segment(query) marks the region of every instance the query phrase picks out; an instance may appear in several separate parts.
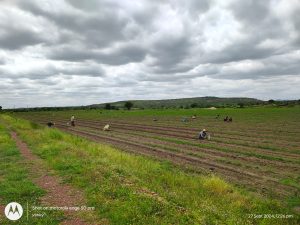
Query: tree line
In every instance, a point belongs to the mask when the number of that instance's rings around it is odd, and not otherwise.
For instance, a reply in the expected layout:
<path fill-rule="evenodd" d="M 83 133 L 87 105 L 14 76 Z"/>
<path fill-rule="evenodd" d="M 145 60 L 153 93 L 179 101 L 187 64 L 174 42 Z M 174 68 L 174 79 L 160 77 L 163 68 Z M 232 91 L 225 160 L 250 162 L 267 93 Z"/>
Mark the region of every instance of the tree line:
<path fill-rule="evenodd" d="M 187 105 L 179 105 L 176 107 L 164 107 L 164 105 L 157 107 L 136 107 L 136 109 L 157 108 L 161 109 L 166 108 L 178 108 L 182 109 L 197 108 L 206 108 L 211 107 L 224 108 L 233 107 L 238 108 L 242 108 L 256 106 L 263 106 L 270 105 L 280 107 L 292 107 L 300 104 L 300 100 L 284 100 L 280 101 L 271 99 L 267 101 L 257 102 L 251 102 L 247 103 L 243 102 L 232 104 L 204 104 L 194 103 Z M 123 105 L 119 106 L 114 105 L 110 103 L 105 103 L 103 107 L 95 106 L 80 106 L 58 107 L 42 107 L 24 108 L 8 109 L 4 109 L 0 105 L 0 111 L 17 112 L 41 111 L 55 111 L 76 110 L 97 109 L 114 110 L 125 109 L 130 110 L 134 107 L 134 103 L 130 101 L 126 101 Z"/>

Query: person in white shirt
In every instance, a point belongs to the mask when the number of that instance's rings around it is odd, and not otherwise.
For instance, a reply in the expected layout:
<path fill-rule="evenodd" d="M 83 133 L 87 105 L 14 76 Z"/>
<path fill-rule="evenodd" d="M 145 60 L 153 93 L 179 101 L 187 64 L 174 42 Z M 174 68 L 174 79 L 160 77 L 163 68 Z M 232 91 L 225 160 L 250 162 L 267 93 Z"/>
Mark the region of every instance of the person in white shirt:
<path fill-rule="evenodd" d="M 71 126 L 75 126 L 75 116 L 73 114 L 71 117 Z"/>

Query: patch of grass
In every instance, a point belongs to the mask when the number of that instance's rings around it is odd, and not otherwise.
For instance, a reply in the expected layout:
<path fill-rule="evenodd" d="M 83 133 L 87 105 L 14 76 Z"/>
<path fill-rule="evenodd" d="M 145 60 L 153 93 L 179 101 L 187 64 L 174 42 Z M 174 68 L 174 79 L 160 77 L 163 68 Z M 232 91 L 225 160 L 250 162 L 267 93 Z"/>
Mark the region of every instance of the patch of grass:
<path fill-rule="evenodd" d="M 32 122 L 30 122 L 30 125 L 32 129 L 36 129 L 40 128 L 40 125 L 36 123 Z"/>
<path fill-rule="evenodd" d="M 23 216 L 19 220 L 14 222 L 14 224 L 47 224 L 51 225 L 58 224 L 63 218 L 62 214 L 58 213 L 50 213 L 42 218 L 33 218 L 32 216 L 33 212 L 31 207 L 39 205 L 39 199 L 45 192 L 45 191 L 36 186 L 30 179 L 28 173 L 27 166 L 22 159 L 19 151 L 15 145 L 14 141 L 12 140 L 8 131 L 5 127 L 0 125 L 0 205 L 6 206 L 9 202 L 17 202 L 22 205 L 23 209 Z M 11 224 L 11 222 L 6 218 L 2 212 L 0 214 L 0 224 Z M 28 219 L 27 216 L 27 209 L 28 211 Z"/>
<path fill-rule="evenodd" d="M 59 132 L 55 129 L 48 129 L 45 136 L 50 137 L 52 139 L 57 140 L 61 140 L 62 138 L 62 136 L 60 132 Z"/>
<path fill-rule="evenodd" d="M 300 191 L 300 187 L 299 178 L 296 180 L 289 178 L 284 178 L 286 179 L 282 179 L 279 181 L 283 184 L 295 187 Z"/>
<path fill-rule="evenodd" d="M 84 190 L 90 206 L 94 206 L 100 218 L 107 220 L 112 224 L 276 224 L 297 224 L 297 218 L 287 220 L 279 219 L 259 219 L 248 218 L 248 214 L 283 214 L 291 212 L 277 201 L 264 198 L 255 197 L 248 192 L 239 190 L 217 177 L 205 176 L 189 172 L 185 172 L 174 166 L 154 160 L 148 157 L 138 156 L 122 152 L 106 145 L 95 144 L 84 139 L 55 130 L 60 138 L 54 138 L 48 129 L 32 129 L 23 121 L 16 122 L 12 119 L 6 118 L 30 145 L 35 153 L 42 156 L 49 166 L 54 169 L 70 183 Z"/>
<path fill-rule="evenodd" d="M 288 200 L 287 200 L 290 207 L 299 207 L 300 205 L 300 196 L 292 196 L 294 197 L 289 197 Z"/>
<path fill-rule="evenodd" d="M 221 162 L 227 164 L 229 164 L 237 166 L 243 167 L 243 166 L 242 162 L 241 162 L 237 160 L 232 160 L 225 158 L 227 159 L 223 158 L 220 158 L 215 161 Z"/>
<path fill-rule="evenodd" d="M 211 177 L 210 177 L 204 181 L 203 186 L 210 191 L 215 194 L 217 194 L 222 195 L 227 193 L 231 191 L 233 191 L 231 187 L 223 180 L 218 177 L 214 176 L 213 176 Z"/>

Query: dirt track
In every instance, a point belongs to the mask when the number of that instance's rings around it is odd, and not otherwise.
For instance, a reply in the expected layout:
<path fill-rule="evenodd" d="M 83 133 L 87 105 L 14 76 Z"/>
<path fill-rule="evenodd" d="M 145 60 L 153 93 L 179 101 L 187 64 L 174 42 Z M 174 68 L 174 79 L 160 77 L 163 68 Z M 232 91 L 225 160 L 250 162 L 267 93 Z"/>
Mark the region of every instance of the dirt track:
<path fill-rule="evenodd" d="M 48 169 L 44 165 L 41 159 L 32 153 L 28 147 L 18 136 L 14 131 L 10 134 L 15 141 L 22 155 L 25 159 L 29 165 L 30 173 L 34 183 L 46 191 L 46 195 L 41 198 L 41 203 L 46 206 L 56 206 L 60 207 L 69 206 L 81 206 L 85 205 L 85 200 L 81 192 L 68 185 L 62 183 L 61 179 L 56 176 L 50 175 Z M 75 225 L 86 225 L 87 223 L 79 217 L 79 215 L 73 211 L 65 211 L 66 220 L 62 222 L 62 224 Z"/>

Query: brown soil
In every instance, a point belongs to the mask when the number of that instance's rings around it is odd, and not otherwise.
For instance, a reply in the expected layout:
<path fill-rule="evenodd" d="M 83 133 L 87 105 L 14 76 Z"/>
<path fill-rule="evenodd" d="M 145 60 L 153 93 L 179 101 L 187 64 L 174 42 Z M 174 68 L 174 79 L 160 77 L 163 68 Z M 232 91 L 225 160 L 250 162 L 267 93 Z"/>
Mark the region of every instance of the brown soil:
<path fill-rule="evenodd" d="M 180 129 L 181 130 L 186 131 L 190 130 L 197 131 L 200 129 L 196 128 L 197 124 L 185 124 L 189 126 L 177 125 L 178 126 L 174 127 L 175 124 L 174 121 L 171 123 L 159 123 L 155 122 L 155 124 L 151 123 L 139 123 L 132 121 L 125 122 L 123 121 L 119 121 L 114 119 L 113 122 L 114 124 L 125 125 L 132 125 L 136 126 L 160 128 L 164 129 L 165 128 L 176 130 Z M 236 136 L 249 138 L 248 132 L 253 132 L 257 131 L 257 128 L 253 129 L 252 129 L 248 127 L 239 127 L 235 126 L 233 131 L 232 132 L 231 126 L 226 127 L 225 126 L 223 130 L 220 130 L 220 123 L 216 126 L 212 123 L 208 126 L 214 130 L 218 130 L 218 132 L 216 133 L 234 135 Z M 284 140 L 289 136 L 285 135 L 292 133 L 288 130 L 284 131 L 280 131 L 280 129 L 273 129 L 269 132 L 261 128 L 259 130 L 263 136 L 261 137 L 271 138 L 272 140 L 277 139 L 281 139 L 283 136 Z M 89 120 L 86 119 L 82 120 L 78 120 L 79 124 L 80 122 L 99 123 L 103 124 L 106 123 L 111 123 L 111 121 Z M 299 138 L 297 142 L 295 139 L 295 143 L 300 143 Z M 278 137 L 278 132 L 281 133 Z M 201 127 L 205 125 L 203 123 Z M 228 125 L 232 125 L 233 124 L 226 124 Z M 247 134 L 244 133 L 246 130 Z"/>
<path fill-rule="evenodd" d="M 184 139 L 191 141 L 196 139 L 196 137 L 195 133 L 191 135 L 182 134 L 182 131 L 179 130 L 175 133 L 174 131 L 170 131 L 168 128 L 156 130 L 155 128 L 149 127 L 138 127 L 131 125 L 122 126 L 112 123 L 112 127 L 114 127 L 118 129 L 122 129 L 128 131 L 128 130 L 135 131 L 139 131 L 151 133 L 161 135 L 179 138 Z M 214 144 L 225 147 L 232 148 L 240 149 L 242 151 L 249 151 L 253 152 L 262 153 L 274 156 L 283 156 L 286 158 L 295 159 L 299 159 L 299 154 L 295 154 L 275 151 L 263 149 L 257 148 L 259 147 L 246 146 L 238 144 L 217 142 L 212 140 L 211 139 L 210 144 Z M 100 129 L 98 128 L 102 126 L 88 125 L 85 123 L 81 123 L 80 126 L 86 126 L 91 128 Z"/>
<path fill-rule="evenodd" d="M 113 128 L 113 132 L 102 132 L 103 121 L 96 121 L 82 120 L 78 121 L 75 128 L 66 127 L 63 118 L 58 118 L 56 126 L 61 129 L 95 141 L 108 143 L 123 150 L 137 154 L 148 155 L 160 159 L 167 159 L 175 163 L 187 168 L 191 167 L 206 173 L 212 172 L 219 174 L 233 182 L 264 193 L 270 192 L 282 196 L 286 196 L 299 191 L 295 188 L 278 182 L 280 178 L 292 176 L 299 171 L 299 165 L 294 163 L 261 158 L 242 155 L 243 152 L 252 152 L 261 153 L 272 156 L 280 156 L 285 158 L 299 159 L 299 155 L 285 152 L 280 152 L 253 147 L 243 146 L 236 144 L 231 144 L 211 141 L 208 143 L 218 146 L 226 147 L 235 151 L 224 152 L 217 149 L 186 145 L 156 140 L 153 136 L 173 137 L 177 139 L 199 144 L 195 136 L 194 128 L 187 127 L 182 130 L 182 127 L 163 127 L 155 125 L 130 123 L 122 121 L 109 121 Z M 226 163 L 226 159 L 230 159 L 242 163 L 242 165 L 237 165 Z M 225 157 L 223 162 L 216 160 L 221 157 Z M 34 120 L 43 124 L 42 118 Z M 178 149 L 179 151 L 173 151 L 169 149 L 170 147 Z M 200 157 L 196 155 L 200 152 Z M 188 153 L 197 153 L 195 155 Z"/>
<path fill-rule="evenodd" d="M 44 166 L 42 160 L 32 153 L 28 147 L 18 136 L 15 132 L 11 132 L 11 136 L 15 141 L 22 155 L 25 159 L 29 166 L 29 171 L 34 183 L 48 192 L 40 199 L 42 204 L 48 206 L 56 206 L 61 207 L 66 206 L 70 207 L 79 206 L 85 206 L 85 200 L 83 194 L 79 191 L 69 185 L 63 184 L 61 178 L 57 176 L 51 175 L 49 170 Z M 65 211 L 66 220 L 61 224 L 80 225 L 84 225 L 88 223 L 79 217 L 78 213 L 71 211 Z"/>
<path fill-rule="evenodd" d="M 185 145 L 184 148 L 187 149 L 195 149 L 203 151 L 208 153 L 208 152 L 213 154 L 214 155 L 230 156 L 230 157 L 235 159 L 238 158 L 241 160 L 252 161 L 256 161 L 263 165 L 272 165 L 276 164 L 276 168 L 279 169 L 290 169 L 294 172 L 298 169 L 300 168 L 298 165 L 290 163 L 287 165 L 286 163 L 282 163 L 278 161 L 269 160 L 252 157 L 243 158 L 234 153 L 221 152 L 212 148 L 211 149 L 207 149 L 198 147 L 193 147 Z M 124 137 L 124 130 L 126 130 L 126 134 L 131 134 L 136 133 L 135 135 L 141 136 L 143 135 L 138 135 L 140 132 L 137 133 L 138 129 L 132 129 L 132 131 L 128 132 L 127 126 L 113 126 L 114 128 L 114 133 L 116 132 L 122 134 Z M 90 123 L 86 123 L 82 121 L 77 127 L 83 127 L 90 128 L 94 130 L 100 130 L 101 126 L 90 125 Z M 287 156 L 285 153 L 278 152 L 270 151 L 259 150 L 259 153 L 265 153 L 270 154 L 273 156 L 278 154 L 280 156 Z M 165 143 L 169 146 L 178 146 L 178 144 L 173 144 L 175 143 L 167 142 L 169 143 Z M 155 135 L 156 133 L 155 131 L 149 132 L 149 130 L 148 130 L 147 130 L 141 132 L 144 132 Z M 161 134 L 163 133 L 159 133 L 160 135 L 169 136 L 173 136 L 167 133 Z M 288 154 L 288 156 L 291 156 L 298 159 L 298 155 L 292 155 Z M 194 140 L 188 140 L 191 141 L 189 142 L 194 141 L 195 137 L 188 137 Z M 218 146 L 219 146 L 224 144 L 218 142 Z M 168 128 L 162 128 L 167 131 L 168 131 Z M 254 150 L 258 151 L 257 148 Z M 225 146 L 227 146 L 226 144 L 225 142 Z M 244 150 L 245 146 L 242 150 Z M 142 138 L 145 139 L 145 137 Z"/>
<path fill-rule="evenodd" d="M 5 217 L 4 214 L 5 206 L 4 205 L 0 205 L 0 213 L 1 211 L 0 215 L 0 219 Z"/>
<path fill-rule="evenodd" d="M 113 145 L 114 146 L 130 152 L 146 155 L 150 155 L 159 159 L 167 159 L 177 164 L 187 166 L 187 165 L 203 170 L 203 168 L 206 172 L 211 171 L 221 174 L 229 180 L 230 180 L 248 187 L 254 187 L 262 193 L 273 184 L 272 187 L 274 194 L 283 196 L 287 196 L 291 192 L 295 191 L 295 189 L 278 183 L 275 179 L 261 175 L 259 175 L 246 171 L 242 171 L 238 169 L 230 167 L 225 165 L 221 165 L 211 161 L 198 158 L 178 153 L 169 152 L 158 148 L 152 147 L 134 142 L 126 141 L 111 137 L 92 134 L 91 133 L 77 130 L 63 126 L 59 126 L 59 128 L 65 131 L 82 136 L 94 141 L 101 142 L 105 142 Z"/>

